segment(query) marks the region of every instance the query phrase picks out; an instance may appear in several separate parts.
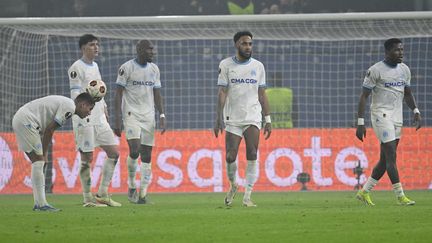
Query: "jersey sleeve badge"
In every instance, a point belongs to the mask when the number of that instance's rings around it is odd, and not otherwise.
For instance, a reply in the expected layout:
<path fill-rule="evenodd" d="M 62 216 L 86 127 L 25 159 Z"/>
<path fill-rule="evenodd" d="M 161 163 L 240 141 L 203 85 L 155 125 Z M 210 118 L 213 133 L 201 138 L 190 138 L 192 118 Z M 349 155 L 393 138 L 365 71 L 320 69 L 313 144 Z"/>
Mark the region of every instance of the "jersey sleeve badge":
<path fill-rule="evenodd" d="M 70 112 L 66 112 L 65 115 L 65 119 L 68 119 L 72 117 L 72 113 Z"/>
<path fill-rule="evenodd" d="M 123 76 L 125 72 L 126 71 L 122 68 L 120 68 L 118 74 L 121 76 Z"/>
<path fill-rule="evenodd" d="M 70 78 L 75 79 L 77 76 L 77 72 L 75 71 L 71 71 L 70 74 Z"/>

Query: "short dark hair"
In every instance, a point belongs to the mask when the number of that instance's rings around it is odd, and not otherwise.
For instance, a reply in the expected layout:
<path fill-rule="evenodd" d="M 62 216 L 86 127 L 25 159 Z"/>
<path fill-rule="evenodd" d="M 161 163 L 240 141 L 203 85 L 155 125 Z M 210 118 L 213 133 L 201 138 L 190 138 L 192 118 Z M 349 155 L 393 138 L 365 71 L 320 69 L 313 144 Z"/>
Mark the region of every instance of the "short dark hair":
<path fill-rule="evenodd" d="M 89 93 L 85 92 L 80 94 L 75 98 L 75 102 L 76 104 L 82 102 L 88 103 L 88 104 L 92 105 L 96 104 L 95 103 L 94 99 Z"/>
<path fill-rule="evenodd" d="M 387 51 L 392 50 L 390 49 L 394 46 L 392 45 L 398 44 L 403 42 L 400 39 L 396 38 L 391 38 L 387 40 L 384 43 L 385 51 Z"/>
<path fill-rule="evenodd" d="M 242 36 L 249 36 L 252 40 L 253 36 L 252 33 L 249 31 L 240 31 L 236 33 L 233 38 L 235 44 Z"/>
<path fill-rule="evenodd" d="M 79 40 L 79 48 L 80 48 L 84 45 L 92 41 L 96 40 L 100 41 L 98 40 L 100 39 L 95 36 L 91 34 L 85 34 L 81 36 Z"/>

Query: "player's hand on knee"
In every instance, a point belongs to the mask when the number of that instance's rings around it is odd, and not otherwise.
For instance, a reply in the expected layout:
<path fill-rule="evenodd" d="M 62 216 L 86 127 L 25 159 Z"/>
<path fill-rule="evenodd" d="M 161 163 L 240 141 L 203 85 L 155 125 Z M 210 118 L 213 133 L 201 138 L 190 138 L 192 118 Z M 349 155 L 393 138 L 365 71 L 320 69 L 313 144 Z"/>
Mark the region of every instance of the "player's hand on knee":
<path fill-rule="evenodd" d="M 357 128 L 356 132 L 356 136 L 359 140 L 363 141 L 363 137 L 366 138 L 366 130 L 364 125 L 358 125 Z"/>
<path fill-rule="evenodd" d="M 263 133 L 265 137 L 265 141 L 266 140 L 270 137 L 272 131 L 271 124 L 272 123 L 266 123 L 264 127 L 264 129 Z"/>

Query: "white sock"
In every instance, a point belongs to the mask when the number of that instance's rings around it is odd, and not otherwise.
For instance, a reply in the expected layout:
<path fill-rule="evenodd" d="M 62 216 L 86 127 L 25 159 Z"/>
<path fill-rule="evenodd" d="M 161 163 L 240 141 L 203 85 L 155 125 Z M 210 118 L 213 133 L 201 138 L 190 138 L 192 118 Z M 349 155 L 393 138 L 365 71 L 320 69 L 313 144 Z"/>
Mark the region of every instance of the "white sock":
<path fill-rule="evenodd" d="M 370 192 L 373 188 L 373 187 L 379 182 L 371 177 L 369 177 L 366 182 L 363 186 L 363 190 L 366 192 Z"/>
<path fill-rule="evenodd" d="M 138 161 L 138 159 L 133 159 L 129 156 L 127 157 L 128 175 L 128 182 L 129 188 L 131 188 L 135 189 L 136 187 L 136 173 Z"/>
<path fill-rule="evenodd" d="M 246 162 L 248 162 L 246 170 L 246 183 L 245 192 L 243 200 L 250 200 L 250 198 L 254 183 L 256 182 L 257 178 L 256 174 L 257 170 L 257 161 L 255 160 L 249 160 Z"/>
<path fill-rule="evenodd" d="M 405 196 L 401 183 L 400 182 L 398 183 L 392 184 L 393 190 L 396 196 L 396 197 L 400 197 Z"/>
<path fill-rule="evenodd" d="M 227 176 L 231 185 L 231 186 L 235 184 L 236 180 L 236 176 L 237 166 L 236 162 L 228 163 L 227 161 L 226 165 L 227 169 Z"/>
<path fill-rule="evenodd" d="M 143 162 L 141 164 L 141 173 L 140 188 L 140 192 L 139 197 L 141 198 L 145 197 L 147 193 L 147 189 L 151 179 L 151 173 L 152 175 L 151 167 L 151 163 L 147 163 Z"/>
<path fill-rule="evenodd" d="M 36 161 L 32 164 L 31 177 L 32 185 L 34 200 L 35 205 L 40 206 L 44 206 L 48 204 L 46 200 L 45 193 L 45 180 L 43 172 L 43 168 L 45 163 L 44 161 Z"/>
<path fill-rule="evenodd" d="M 117 159 L 110 158 L 106 158 L 103 168 L 102 179 L 99 187 L 98 194 L 99 196 L 104 197 L 108 196 L 108 188 L 111 182 Z"/>
<path fill-rule="evenodd" d="M 92 200 L 91 187 L 91 182 L 90 167 L 90 163 L 85 161 L 81 161 L 80 170 L 80 179 L 82 187 L 84 202 L 88 202 Z"/>

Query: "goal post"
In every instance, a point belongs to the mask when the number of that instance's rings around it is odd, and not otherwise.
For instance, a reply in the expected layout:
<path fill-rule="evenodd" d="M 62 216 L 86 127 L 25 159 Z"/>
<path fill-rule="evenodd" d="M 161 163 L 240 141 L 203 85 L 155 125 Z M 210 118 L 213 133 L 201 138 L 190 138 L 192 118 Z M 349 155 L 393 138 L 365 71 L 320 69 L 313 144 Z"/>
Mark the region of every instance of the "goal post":
<path fill-rule="evenodd" d="M 114 113 L 114 91 L 118 68 L 121 64 L 135 56 L 135 44 L 138 39 L 149 39 L 155 44 L 157 52 L 155 62 L 161 70 L 162 94 L 164 98 L 169 128 L 177 137 L 187 134 L 186 138 L 161 137 L 156 146 L 161 149 L 152 156 L 155 163 L 164 156 L 162 149 L 175 150 L 177 146 L 184 148 L 191 146 L 196 150 L 224 161 L 223 156 L 215 155 L 214 151 L 223 151 L 223 141 L 212 139 L 210 131 L 214 125 L 217 88 L 217 74 L 219 61 L 235 53 L 232 39 L 235 32 L 248 29 L 254 36 L 253 56 L 265 64 L 268 87 L 290 88 L 290 109 L 293 129 L 277 129 L 269 142 L 262 140 L 260 146 L 262 175 L 267 176 L 259 181 L 261 190 L 266 190 L 266 185 L 279 183 L 284 188 L 289 188 L 296 183 L 295 175 L 303 171 L 318 173 L 312 176 L 316 188 L 326 188 L 329 177 L 335 186 L 328 189 L 346 189 L 342 178 L 356 163 L 337 165 L 338 155 L 346 148 L 357 148 L 364 152 L 368 161 L 373 162 L 377 161 L 375 139 L 371 130 L 368 134 L 370 142 L 366 145 L 357 142 L 352 131 L 362 82 L 367 68 L 384 58 L 383 42 L 388 38 L 397 37 L 403 40 L 405 49 L 404 62 L 411 68 L 413 91 L 423 117 L 424 131 L 421 135 L 408 131 L 407 141 L 415 141 L 413 147 L 405 146 L 405 154 L 399 157 L 411 171 L 421 171 L 423 165 L 432 162 L 432 155 L 426 153 L 426 157 L 419 151 L 431 148 L 426 141 L 432 134 L 429 127 L 432 123 L 432 84 L 432 12 L 388 12 L 384 13 L 292 14 L 282 15 L 213 16 L 110 17 L 58 18 L 0 18 L 0 115 L 0 130 L 3 138 L 11 136 L 11 119 L 18 108 L 26 102 L 46 95 L 55 94 L 69 96 L 68 67 L 81 56 L 77 39 L 84 34 L 91 33 L 101 38 L 100 55 L 97 59 L 103 79 L 109 88 L 106 98 L 110 114 Z M 404 125 L 411 125 L 412 113 L 405 105 L 404 112 Z M 420 184 L 413 179 L 408 182 L 411 188 L 423 188 L 429 178 Z M 194 139 L 201 134 L 206 134 L 209 143 L 208 147 L 202 145 L 208 142 Z M 328 157 L 319 149 L 327 146 L 332 151 Z M 277 169 L 274 173 L 263 171 L 272 164 Z M 191 164 L 192 159 L 186 156 L 179 158 L 173 157 Z M 307 152 L 314 145 L 320 155 Z M 214 174 L 205 172 L 198 176 L 213 178 Z M 161 169 L 163 175 L 174 173 Z M 294 164 L 296 158 L 300 158 L 302 163 Z M 70 122 L 63 130 L 70 131 Z M 73 166 L 73 159 L 69 159 L 69 166 Z M 314 170 L 319 164 L 323 170 Z M 73 146 L 73 138 L 70 143 L 69 151 Z M 187 155 L 197 156 L 188 150 Z M 213 164 L 213 168 L 219 168 L 219 164 Z M 193 184 L 194 180 L 189 178 L 188 183 Z M 330 138 L 334 134 L 338 134 L 336 138 Z"/>

